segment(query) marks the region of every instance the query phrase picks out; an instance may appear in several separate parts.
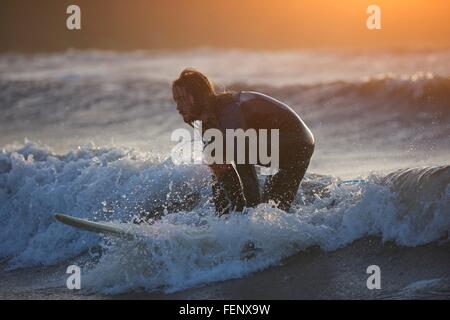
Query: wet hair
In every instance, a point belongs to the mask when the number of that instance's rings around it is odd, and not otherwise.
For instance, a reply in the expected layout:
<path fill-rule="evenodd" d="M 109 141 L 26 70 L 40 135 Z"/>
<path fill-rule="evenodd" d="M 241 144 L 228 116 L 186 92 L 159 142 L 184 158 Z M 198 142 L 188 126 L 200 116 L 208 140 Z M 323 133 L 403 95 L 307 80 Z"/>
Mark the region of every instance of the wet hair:
<path fill-rule="evenodd" d="M 172 82 L 172 88 L 178 87 L 182 88 L 193 97 L 194 103 L 194 109 L 196 116 L 201 117 L 208 122 L 203 126 L 218 128 L 218 123 L 216 115 L 216 110 L 217 108 L 232 102 L 234 98 L 232 92 L 216 93 L 212 82 L 201 72 L 193 68 L 186 68 L 181 73 L 178 79 Z"/>

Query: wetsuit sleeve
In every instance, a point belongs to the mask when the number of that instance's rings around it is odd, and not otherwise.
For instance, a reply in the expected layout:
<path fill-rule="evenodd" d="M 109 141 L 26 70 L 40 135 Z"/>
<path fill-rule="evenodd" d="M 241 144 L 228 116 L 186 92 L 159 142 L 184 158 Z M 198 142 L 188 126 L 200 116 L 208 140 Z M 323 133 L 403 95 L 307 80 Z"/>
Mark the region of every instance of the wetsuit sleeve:
<path fill-rule="evenodd" d="M 232 165 L 212 165 L 209 167 L 213 170 L 212 185 L 213 200 L 217 213 L 220 215 L 228 213 L 231 210 L 238 211 L 242 211 L 245 205 L 245 200 L 241 184 L 238 176 Z"/>
<path fill-rule="evenodd" d="M 245 205 L 248 207 L 253 207 L 260 203 L 259 185 L 254 165 L 250 164 L 236 164 L 237 152 L 237 144 L 236 140 L 228 142 L 224 136 L 224 147 L 225 161 L 226 157 L 226 143 L 234 143 L 234 160 L 237 172 L 236 177 L 240 178 L 242 193 L 245 199 Z M 220 122 L 225 129 L 241 129 L 246 130 L 247 128 L 246 122 L 244 116 L 241 111 L 239 103 L 234 103 L 227 106 L 225 112 L 222 112 L 220 116 Z M 247 144 L 246 148 L 248 153 L 249 146 Z"/>

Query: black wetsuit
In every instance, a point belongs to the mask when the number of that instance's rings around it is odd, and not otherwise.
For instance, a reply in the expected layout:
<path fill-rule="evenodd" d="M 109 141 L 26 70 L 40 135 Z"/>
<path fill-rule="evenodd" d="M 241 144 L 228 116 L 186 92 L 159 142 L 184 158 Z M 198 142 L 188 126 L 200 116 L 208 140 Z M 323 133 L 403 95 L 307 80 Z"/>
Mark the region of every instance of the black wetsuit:
<path fill-rule="evenodd" d="M 291 204 L 309 164 L 314 148 L 314 137 L 309 129 L 298 115 L 287 105 L 269 96 L 260 93 L 247 91 L 241 91 L 235 94 L 234 102 L 217 108 L 217 117 L 223 132 L 227 129 L 269 129 L 279 129 L 279 169 L 277 173 L 267 178 L 261 196 L 254 164 L 236 164 L 220 176 L 213 176 L 213 196 L 216 209 L 219 214 L 226 213 L 231 209 L 241 211 L 244 206 L 251 207 L 263 202 L 274 201 L 280 209 L 287 211 Z"/>

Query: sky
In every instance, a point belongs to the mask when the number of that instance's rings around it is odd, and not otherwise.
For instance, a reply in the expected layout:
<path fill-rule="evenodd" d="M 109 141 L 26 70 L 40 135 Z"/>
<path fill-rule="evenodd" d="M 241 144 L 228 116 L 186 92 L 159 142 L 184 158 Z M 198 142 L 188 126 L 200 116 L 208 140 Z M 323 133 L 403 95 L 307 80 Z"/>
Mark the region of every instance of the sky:
<path fill-rule="evenodd" d="M 66 0 L 0 0 L 0 52 L 37 52 L 60 51 L 70 48 L 85 49 L 126 50 L 179 49 L 205 47 L 277 50 L 282 49 L 327 48 L 377 49 L 381 48 L 412 49 L 450 48 L 450 0 L 225 0 Z M 66 26 L 66 7 L 72 3 L 81 7 L 81 30 L 68 30 Z M 369 30 L 366 26 L 367 15 L 366 10 L 373 3 L 381 8 L 381 30 Z"/>

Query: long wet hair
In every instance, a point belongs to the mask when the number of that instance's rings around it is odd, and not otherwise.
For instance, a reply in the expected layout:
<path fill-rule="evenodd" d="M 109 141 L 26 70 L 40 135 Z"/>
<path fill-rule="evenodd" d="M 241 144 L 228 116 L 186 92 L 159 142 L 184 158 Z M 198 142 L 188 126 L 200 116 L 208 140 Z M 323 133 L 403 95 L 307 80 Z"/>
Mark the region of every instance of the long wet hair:
<path fill-rule="evenodd" d="M 186 92 L 192 95 L 194 102 L 194 109 L 199 120 L 202 120 L 203 124 L 203 130 L 210 128 L 214 128 L 221 129 L 216 114 L 218 108 L 233 101 L 233 93 L 231 92 L 216 93 L 212 83 L 204 74 L 193 68 L 186 68 L 181 73 L 178 79 L 172 82 L 172 88 L 179 87 L 184 88 Z M 190 126 L 194 126 L 191 122 Z"/>

